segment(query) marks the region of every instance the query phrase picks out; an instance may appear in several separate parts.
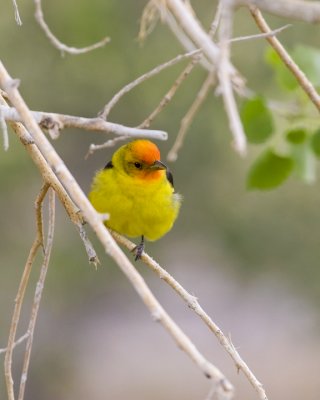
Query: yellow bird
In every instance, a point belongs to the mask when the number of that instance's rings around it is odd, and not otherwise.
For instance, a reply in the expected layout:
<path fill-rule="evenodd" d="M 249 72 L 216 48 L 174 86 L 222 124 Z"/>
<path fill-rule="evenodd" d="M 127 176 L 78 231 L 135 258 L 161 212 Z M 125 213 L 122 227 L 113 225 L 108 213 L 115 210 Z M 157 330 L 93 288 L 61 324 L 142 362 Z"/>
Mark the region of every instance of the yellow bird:
<path fill-rule="evenodd" d="M 119 148 L 114 154 L 103 170 L 98 171 L 94 177 L 89 198 L 93 206 L 99 213 L 109 213 L 109 219 L 104 222 L 106 226 L 121 234 L 131 237 L 141 236 L 141 243 L 134 249 L 136 261 L 140 258 L 144 250 L 144 238 L 153 241 L 159 239 L 171 229 L 178 214 L 181 203 L 181 196 L 174 191 L 173 178 L 171 173 L 164 163 L 160 162 L 160 151 L 155 144 L 147 140 L 135 140 Z"/>

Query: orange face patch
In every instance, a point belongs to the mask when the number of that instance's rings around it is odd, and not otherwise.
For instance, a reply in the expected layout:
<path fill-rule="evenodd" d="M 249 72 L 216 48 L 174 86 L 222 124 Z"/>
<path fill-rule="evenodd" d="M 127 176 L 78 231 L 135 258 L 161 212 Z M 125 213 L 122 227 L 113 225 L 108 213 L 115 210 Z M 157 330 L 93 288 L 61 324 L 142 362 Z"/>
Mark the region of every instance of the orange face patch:
<path fill-rule="evenodd" d="M 133 142 L 132 141 L 131 147 L 132 155 L 139 160 L 148 165 L 152 165 L 156 160 L 160 160 L 160 152 L 157 146 L 153 143 L 147 140 L 137 140 Z"/>

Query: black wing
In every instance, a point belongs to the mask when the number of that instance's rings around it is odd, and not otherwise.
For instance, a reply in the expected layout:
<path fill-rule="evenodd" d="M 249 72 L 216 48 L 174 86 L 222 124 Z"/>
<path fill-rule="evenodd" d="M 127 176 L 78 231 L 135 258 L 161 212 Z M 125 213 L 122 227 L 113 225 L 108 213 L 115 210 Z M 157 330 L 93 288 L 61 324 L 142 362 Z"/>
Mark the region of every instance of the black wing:
<path fill-rule="evenodd" d="M 112 161 L 109 161 L 104 168 L 105 169 L 109 169 L 113 168 L 113 166 Z"/>
<path fill-rule="evenodd" d="M 173 176 L 170 170 L 167 168 L 166 171 L 166 176 L 168 180 L 174 189 L 174 187 Z"/>

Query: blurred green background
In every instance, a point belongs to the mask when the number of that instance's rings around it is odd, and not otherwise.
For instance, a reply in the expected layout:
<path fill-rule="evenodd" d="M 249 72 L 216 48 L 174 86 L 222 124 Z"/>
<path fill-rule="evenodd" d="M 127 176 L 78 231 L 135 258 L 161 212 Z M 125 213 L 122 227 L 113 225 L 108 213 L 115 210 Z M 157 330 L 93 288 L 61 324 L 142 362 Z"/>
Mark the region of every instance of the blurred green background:
<path fill-rule="evenodd" d="M 230 333 L 236 347 L 264 385 L 271 398 L 318 399 L 320 335 L 319 317 L 320 297 L 319 277 L 320 183 L 306 185 L 292 178 L 279 189 L 268 192 L 248 192 L 245 187 L 246 173 L 259 148 L 250 147 L 248 157 L 242 160 L 232 149 L 230 132 L 220 99 L 212 93 L 196 117 L 176 163 L 171 164 L 177 189 L 184 197 L 182 210 L 173 230 L 160 241 L 147 244 L 147 251 L 172 273 L 200 302 L 226 334 Z M 76 230 L 68 220 L 62 207 L 58 205 L 55 242 L 37 325 L 25 400 L 88 399 L 204 399 L 210 384 L 160 326 L 154 324 L 139 298 L 90 232 L 102 263 L 96 272 L 89 264 Z M 59 39 L 71 46 L 86 46 L 109 34 L 113 41 L 104 48 L 79 56 L 61 55 L 49 42 L 34 20 L 34 8 L 31 1 L 19 4 L 23 26 L 16 26 L 11 1 L 3 3 L 0 17 L 0 52 L 2 60 L 12 77 L 21 79 L 20 91 L 31 109 L 93 117 L 120 88 L 151 68 L 184 51 L 165 25 L 159 24 L 143 45 L 138 43 L 139 20 L 146 1 L 58 0 L 43 4 L 46 21 Z M 41 186 L 41 178 L 24 149 L 14 135 L 10 134 L 9 152 L 0 151 L 1 214 L 0 266 L 0 348 L 5 346 L 17 287 L 35 232 L 33 202 Z M 165 285 L 142 264 L 136 266 L 163 305 L 199 347 L 235 384 L 238 398 L 257 398 L 243 376 L 237 374 L 232 362 L 208 330 Z M 93 174 L 109 160 L 114 149 L 98 152 L 84 160 L 89 144 L 103 142 L 107 135 L 68 129 L 53 144 L 84 190 L 88 192 Z M 153 110 L 187 62 L 170 68 L 126 95 L 111 113 L 109 120 L 135 127 Z M 232 61 L 247 78 L 249 87 L 274 99 L 280 98 L 272 72 L 264 62 L 265 40 L 256 40 L 233 44 Z M 159 143 L 164 160 L 174 141 L 180 122 L 201 86 L 206 73 L 198 66 L 185 82 L 172 102 L 155 121 L 152 127 L 169 132 L 169 141 Z M 319 27 L 295 22 L 292 27 L 281 34 L 281 40 L 288 48 L 299 43 L 319 46 Z M 236 13 L 235 36 L 258 32 L 249 14 L 244 8 Z M 39 259 L 34 267 L 18 335 L 25 333 L 35 284 L 39 271 Z M 207 29 L 214 16 L 213 3 L 207 0 L 195 5 L 201 20 Z M 15 352 L 14 366 L 15 379 L 18 383 L 23 352 L 21 345 Z M 0 399 L 6 399 L 1 354 Z M 267 17 L 273 27 L 284 25 L 288 21 Z"/>

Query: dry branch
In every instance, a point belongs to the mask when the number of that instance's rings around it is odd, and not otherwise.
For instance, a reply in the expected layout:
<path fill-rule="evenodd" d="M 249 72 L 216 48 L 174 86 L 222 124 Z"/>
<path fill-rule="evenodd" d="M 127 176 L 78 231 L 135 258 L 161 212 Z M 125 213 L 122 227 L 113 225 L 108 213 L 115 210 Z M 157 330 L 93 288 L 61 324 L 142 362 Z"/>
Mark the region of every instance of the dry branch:
<path fill-rule="evenodd" d="M 110 42 L 110 38 L 108 37 L 103 38 L 102 40 L 92 45 L 82 48 L 69 47 L 57 39 L 55 35 L 52 33 L 44 19 L 41 3 L 41 0 L 34 0 L 35 5 L 36 9 L 35 13 L 35 17 L 40 26 L 48 38 L 52 45 L 63 53 L 67 53 L 75 55 L 82 54 L 104 46 L 109 42 Z"/>
<path fill-rule="evenodd" d="M 38 282 L 37 282 L 28 329 L 29 335 L 27 339 L 26 348 L 23 364 L 21 376 L 18 400 L 23 400 L 24 396 L 25 388 L 30 361 L 34 332 L 35 327 L 42 294 L 49 263 L 53 242 L 55 222 L 55 192 L 51 187 L 49 190 L 49 201 L 48 206 L 49 210 L 48 227 L 48 232 L 47 237 L 46 244 L 44 248 L 44 257 L 41 268 Z"/>
<path fill-rule="evenodd" d="M 219 342 L 231 357 L 234 362 L 237 369 L 242 371 L 258 394 L 261 400 L 267 400 L 267 397 L 262 385 L 255 376 L 233 345 L 230 339 L 225 336 L 221 329 L 218 326 L 203 309 L 199 303 L 196 297 L 192 295 L 164 269 L 153 259 L 148 254 L 144 252 L 141 259 L 145 264 L 163 280 L 183 299 L 190 309 L 191 309 L 200 317 L 210 330 L 210 331 L 214 333 Z M 134 250 L 135 244 L 128 239 L 113 231 L 111 233 L 118 243 L 125 247 L 130 251 Z"/>
<path fill-rule="evenodd" d="M 106 121 L 101 118 L 86 118 L 55 113 L 51 113 L 36 111 L 31 111 L 34 119 L 43 129 L 54 131 L 54 136 L 57 137 L 57 131 L 60 131 L 65 128 L 75 128 L 98 132 L 111 133 L 116 135 L 132 137 L 130 138 L 144 137 L 156 140 L 167 140 L 167 133 L 160 130 L 149 130 L 130 127 Z M 21 122 L 21 117 L 15 108 L 2 105 L 0 105 L 0 108 L 3 118 L 8 121 L 17 122 Z"/>
<path fill-rule="evenodd" d="M 0 63 L 0 85 L 3 90 L 7 92 L 10 101 L 19 113 L 26 127 L 32 136 L 35 143 L 48 162 L 51 168 L 55 173 L 83 214 L 87 222 L 92 228 L 97 235 L 105 250 L 114 260 L 129 280 L 141 298 L 155 320 L 160 322 L 171 335 L 179 347 L 186 352 L 204 374 L 216 384 L 218 394 L 220 399 L 231 398 L 233 394 L 233 387 L 220 371 L 202 355 L 191 341 L 169 316 L 158 302 L 141 276 L 116 243 L 104 225 L 100 216 L 94 209 L 69 171 L 46 137 L 45 137 L 19 93 L 17 86 L 17 82 L 9 76 L 2 63 Z"/>
<path fill-rule="evenodd" d="M 7 348 L 4 365 L 6 386 L 7 386 L 8 400 L 14 400 L 14 385 L 12 373 L 12 363 L 13 351 L 15 344 L 15 339 L 25 293 L 28 283 L 31 270 L 37 253 L 39 249 L 43 244 L 42 219 L 42 207 L 43 201 L 50 186 L 45 182 L 35 202 L 36 213 L 37 229 L 36 235 L 28 256 L 19 286 L 15 302 L 14 310 L 11 322 L 9 333 Z"/>
<path fill-rule="evenodd" d="M 266 38 L 266 39 L 274 49 L 287 67 L 292 73 L 298 82 L 301 87 L 305 92 L 315 106 L 320 112 L 320 97 L 314 86 L 295 62 L 280 42 L 276 37 L 271 36 Z M 257 25 L 262 32 L 270 34 L 271 30 L 260 11 L 257 7 L 253 6 L 248 7 Z"/>

